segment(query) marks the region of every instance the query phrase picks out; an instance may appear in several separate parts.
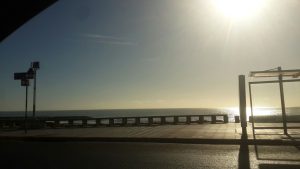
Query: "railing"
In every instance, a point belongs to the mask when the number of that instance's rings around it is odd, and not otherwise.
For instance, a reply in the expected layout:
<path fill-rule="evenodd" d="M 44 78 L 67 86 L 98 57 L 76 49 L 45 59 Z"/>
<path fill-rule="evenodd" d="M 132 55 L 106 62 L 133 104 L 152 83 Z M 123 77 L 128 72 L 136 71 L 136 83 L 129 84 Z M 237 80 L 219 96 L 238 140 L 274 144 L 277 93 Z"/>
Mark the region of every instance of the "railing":
<path fill-rule="evenodd" d="M 84 116 L 77 116 L 55 117 L 46 117 L 28 118 L 26 125 L 30 128 L 38 128 L 49 127 L 53 128 L 60 127 L 86 127 L 109 126 L 141 126 L 145 125 L 149 126 L 156 125 L 164 125 L 168 124 L 170 125 L 175 124 L 173 125 L 180 124 L 195 124 L 210 123 L 214 124 L 219 123 L 228 123 L 228 115 L 222 115 L 179 115 L 157 116 L 153 116 L 131 117 L 115 117 L 95 118 Z M 20 117 L 2 117 L 0 120 L 0 128 L 24 128 L 25 124 L 24 118 Z"/>

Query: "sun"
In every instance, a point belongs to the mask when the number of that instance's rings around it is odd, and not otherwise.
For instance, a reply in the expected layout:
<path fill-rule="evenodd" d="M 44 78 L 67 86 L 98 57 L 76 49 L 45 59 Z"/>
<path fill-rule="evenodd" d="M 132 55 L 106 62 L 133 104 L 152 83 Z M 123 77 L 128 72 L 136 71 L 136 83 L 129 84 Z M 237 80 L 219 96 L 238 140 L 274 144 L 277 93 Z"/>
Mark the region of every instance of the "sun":
<path fill-rule="evenodd" d="M 227 17 L 234 19 L 239 20 L 251 17 L 255 15 L 261 10 L 264 5 L 264 1 L 266 0 L 214 0 L 214 3 L 217 8 L 217 10 Z"/>

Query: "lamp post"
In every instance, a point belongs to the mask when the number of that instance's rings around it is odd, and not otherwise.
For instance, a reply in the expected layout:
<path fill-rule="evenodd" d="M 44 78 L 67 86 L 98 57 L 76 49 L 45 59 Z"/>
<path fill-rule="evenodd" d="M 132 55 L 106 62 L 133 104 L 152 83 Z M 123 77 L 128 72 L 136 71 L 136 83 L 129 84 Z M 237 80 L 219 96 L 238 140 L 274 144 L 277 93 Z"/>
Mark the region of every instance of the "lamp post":
<path fill-rule="evenodd" d="M 29 80 L 33 78 L 32 74 L 32 70 L 29 69 L 27 72 L 15 73 L 14 74 L 14 79 L 17 80 L 21 80 L 21 86 L 25 86 L 26 87 L 26 91 L 25 106 L 24 125 L 25 133 L 27 133 L 27 116 L 28 94 L 28 86 L 30 85 Z"/>
<path fill-rule="evenodd" d="M 25 131 L 25 135 L 27 132 L 27 116 L 28 118 L 27 113 L 27 109 L 28 105 L 27 107 L 28 103 L 28 92 L 29 80 L 27 79 L 22 79 L 21 81 L 21 85 L 26 87 L 26 92 L 25 107 L 25 116 L 24 121 L 25 121 L 24 125 Z"/>
<path fill-rule="evenodd" d="M 36 77 L 36 72 L 40 67 L 39 62 L 31 62 L 31 68 L 33 71 L 34 86 L 33 93 L 33 117 L 35 117 L 36 111 L 36 81 L 37 75 Z"/>
<path fill-rule="evenodd" d="M 28 86 L 30 85 L 29 83 L 29 79 L 34 79 L 34 86 L 33 103 L 33 117 L 35 117 L 36 105 L 35 107 L 36 97 L 36 70 L 40 68 L 39 66 L 39 62 L 31 62 L 31 67 L 29 68 L 27 72 L 14 73 L 14 80 L 21 80 L 21 86 L 25 86 L 26 87 L 26 91 L 25 108 L 24 123 L 25 133 L 27 133 L 27 117 L 28 93 Z"/>

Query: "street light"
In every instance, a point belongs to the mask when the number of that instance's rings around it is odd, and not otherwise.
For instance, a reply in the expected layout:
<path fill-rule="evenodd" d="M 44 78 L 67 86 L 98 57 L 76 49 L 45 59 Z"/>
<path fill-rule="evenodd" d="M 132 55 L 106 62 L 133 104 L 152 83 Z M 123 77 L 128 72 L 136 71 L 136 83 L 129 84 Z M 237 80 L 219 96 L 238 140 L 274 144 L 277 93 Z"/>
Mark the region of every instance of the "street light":
<path fill-rule="evenodd" d="M 24 119 L 25 123 L 24 122 L 25 133 L 27 133 L 27 113 L 28 97 L 28 86 L 30 85 L 29 80 L 33 78 L 32 74 L 32 70 L 29 69 L 27 72 L 15 73 L 14 74 L 14 80 L 21 80 L 21 86 L 25 86 L 26 87 L 26 91 L 25 108 L 25 115 Z"/>
<path fill-rule="evenodd" d="M 36 62 L 31 62 L 31 66 L 30 70 L 31 69 L 33 73 L 34 84 L 33 97 L 33 117 L 35 117 L 36 107 L 36 79 L 37 75 L 36 77 L 36 72 L 40 67 L 40 66 L 39 62 L 35 61 Z"/>
<path fill-rule="evenodd" d="M 29 68 L 27 72 L 14 73 L 14 80 L 21 80 L 21 86 L 25 86 L 26 87 L 26 91 L 25 108 L 25 119 L 24 117 L 25 123 L 25 133 L 27 133 L 27 114 L 28 96 L 28 86 L 30 85 L 29 80 L 30 79 L 34 79 L 34 86 L 33 103 L 33 117 L 35 117 L 35 112 L 36 108 L 35 104 L 36 100 L 36 72 L 40 67 L 39 62 L 31 62 L 31 67 Z"/>

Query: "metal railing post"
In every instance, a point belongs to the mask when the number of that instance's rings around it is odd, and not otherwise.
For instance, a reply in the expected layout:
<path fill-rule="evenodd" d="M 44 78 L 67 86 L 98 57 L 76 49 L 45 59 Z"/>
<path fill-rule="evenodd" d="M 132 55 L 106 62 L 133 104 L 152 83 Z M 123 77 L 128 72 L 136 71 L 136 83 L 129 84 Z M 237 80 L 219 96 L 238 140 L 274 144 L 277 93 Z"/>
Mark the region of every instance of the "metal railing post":
<path fill-rule="evenodd" d="M 283 122 L 284 134 L 288 134 L 287 129 L 286 115 L 285 104 L 284 94 L 283 85 L 282 78 L 282 74 L 280 74 L 279 77 L 279 82 L 280 94 L 281 102 L 282 116 Z M 281 67 L 278 67 L 278 71 L 281 71 Z"/>

